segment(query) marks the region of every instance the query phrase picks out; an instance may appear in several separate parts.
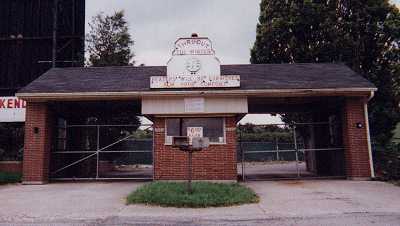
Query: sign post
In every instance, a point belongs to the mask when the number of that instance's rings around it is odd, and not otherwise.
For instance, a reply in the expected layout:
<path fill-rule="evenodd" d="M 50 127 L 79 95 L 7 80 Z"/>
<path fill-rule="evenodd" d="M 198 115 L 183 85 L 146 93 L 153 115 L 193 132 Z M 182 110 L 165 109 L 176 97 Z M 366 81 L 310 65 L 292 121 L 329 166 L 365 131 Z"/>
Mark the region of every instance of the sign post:
<path fill-rule="evenodd" d="M 190 137 L 186 136 L 180 136 L 176 137 L 173 137 L 173 147 L 177 147 L 180 150 L 185 152 L 188 153 L 188 175 L 187 190 L 189 194 L 193 194 L 192 183 L 192 158 L 193 152 L 197 152 L 201 151 L 206 148 L 209 147 L 209 138 L 199 137 L 192 137 L 190 140 Z M 196 128 L 200 128 L 198 127 L 193 127 Z"/>

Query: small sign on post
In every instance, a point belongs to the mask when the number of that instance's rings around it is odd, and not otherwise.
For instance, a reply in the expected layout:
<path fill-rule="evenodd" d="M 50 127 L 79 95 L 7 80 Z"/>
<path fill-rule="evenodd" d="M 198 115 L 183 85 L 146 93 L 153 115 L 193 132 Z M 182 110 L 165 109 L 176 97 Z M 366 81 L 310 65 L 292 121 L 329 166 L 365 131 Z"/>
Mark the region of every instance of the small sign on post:
<path fill-rule="evenodd" d="M 199 150 L 203 149 L 208 148 L 210 143 L 209 138 L 205 137 L 196 137 L 192 138 L 192 148 L 198 150 Z"/>
<path fill-rule="evenodd" d="M 203 127 L 187 127 L 187 136 L 189 139 L 189 144 L 193 144 L 192 143 L 193 138 L 203 137 Z"/>
<path fill-rule="evenodd" d="M 201 137 L 192 137 L 192 141 L 190 144 L 190 137 L 188 136 L 176 136 L 172 138 L 173 142 L 173 147 L 176 147 L 180 149 L 180 150 L 188 153 L 188 193 L 190 194 L 193 192 L 191 183 L 192 179 L 192 156 L 193 152 L 200 151 L 209 147 L 209 138 Z M 202 127 L 200 127 L 199 128 L 201 128 L 201 135 L 202 133 Z M 194 127 L 194 128 L 198 128 L 198 127 Z"/>

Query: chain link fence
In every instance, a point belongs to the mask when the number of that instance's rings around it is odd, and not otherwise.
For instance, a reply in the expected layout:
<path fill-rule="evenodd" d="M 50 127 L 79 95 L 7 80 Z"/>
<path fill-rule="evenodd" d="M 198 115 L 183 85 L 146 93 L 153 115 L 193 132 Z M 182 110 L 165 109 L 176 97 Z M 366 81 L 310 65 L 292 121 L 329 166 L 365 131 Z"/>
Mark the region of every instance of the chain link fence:
<path fill-rule="evenodd" d="M 259 125 L 246 124 L 237 126 L 238 140 L 238 166 L 238 173 L 243 180 L 259 180 L 275 178 L 330 177 L 342 177 L 345 175 L 344 168 L 344 148 L 343 150 L 340 134 L 340 128 L 337 123 L 325 122 L 313 122 L 311 123 L 277 124 Z"/>
<path fill-rule="evenodd" d="M 23 156 L 24 138 L 24 123 L 0 123 L 0 161 L 21 161 Z"/>
<path fill-rule="evenodd" d="M 153 129 L 152 125 L 59 125 L 57 131 L 57 135 L 54 142 L 54 148 L 51 153 L 51 178 L 54 180 L 89 179 L 152 179 L 153 175 Z"/>

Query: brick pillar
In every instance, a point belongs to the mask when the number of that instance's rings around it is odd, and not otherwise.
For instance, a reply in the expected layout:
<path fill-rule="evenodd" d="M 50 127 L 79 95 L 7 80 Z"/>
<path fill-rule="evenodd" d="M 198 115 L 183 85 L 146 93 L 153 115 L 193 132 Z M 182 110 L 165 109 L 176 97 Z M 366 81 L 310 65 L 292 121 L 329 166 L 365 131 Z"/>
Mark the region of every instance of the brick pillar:
<path fill-rule="evenodd" d="M 193 154 L 193 164 L 192 173 L 194 180 L 237 180 L 236 139 L 236 121 L 235 117 L 225 117 L 226 144 L 209 145 L 211 146 L 205 150 Z M 154 172 L 155 180 L 183 180 L 187 179 L 187 161 L 188 163 L 187 154 L 169 145 L 165 145 L 165 118 L 155 118 L 154 123 L 155 134 L 154 141 Z"/>
<path fill-rule="evenodd" d="M 359 97 L 347 97 L 344 104 L 343 121 L 343 140 L 345 149 L 346 173 L 348 178 L 353 179 L 367 179 L 371 178 L 370 160 L 368 139 L 367 132 L 368 134 L 367 122 L 365 116 L 364 108 L 364 104 L 367 103 L 367 99 Z M 357 129 L 357 123 L 361 123 L 362 127 Z"/>
<path fill-rule="evenodd" d="M 25 140 L 23 162 L 23 184 L 43 184 L 48 182 L 49 172 L 49 164 L 51 144 L 52 115 L 46 103 L 28 102 L 26 110 L 25 135 Z"/>

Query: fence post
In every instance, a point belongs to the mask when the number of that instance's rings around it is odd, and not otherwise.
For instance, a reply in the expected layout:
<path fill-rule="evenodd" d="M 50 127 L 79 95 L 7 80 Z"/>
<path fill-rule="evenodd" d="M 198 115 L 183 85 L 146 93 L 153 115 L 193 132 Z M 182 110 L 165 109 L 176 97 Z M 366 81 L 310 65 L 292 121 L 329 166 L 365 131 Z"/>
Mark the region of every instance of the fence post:
<path fill-rule="evenodd" d="M 155 140 L 155 127 L 156 126 L 152 125 L 152 153 L 152 179 L 154 182 L 155 178 L 155 164 L 156 166 L 155 157 L 155 145 L 156 147 Z"/>
<path fill-rule="evenodd" d="M 97 146 L 96 157 L 97 155 L 96 160 L 96 179 L 100 178 L 99 177 L 99 149 L 100 151 L 99 139 L 100 127 L 101 126 L 97 125 Z"/>
<path fill-rule="evenodd" d="M 295 153 L 296 159 L 296 163 L 297 175 L 298 179 L 300 176 L 299 165 L 298 158 L 298 154 L 297 139 L 296 130 L 296 126 L 294 123 L 293 128 L 294 144 Z"/>
<path fill-rule="evenodd" d="M 242 133 L 239 129 L 239 143 L 240 143 L 239 145 L 241 153 L 242 158 L 241 162 L 242 168 L 242 179 L 244 183 L 246 179 L 245 178 L 245 154 L 242 147 Z"/>
<path fill-rule="evenodd" d="M 279 152 L 279 148 L 278 139 L 279 138 L 275 137 L 275 141 L 276 153 L 276 160 L 279 161 L 280 159 Z"/>

